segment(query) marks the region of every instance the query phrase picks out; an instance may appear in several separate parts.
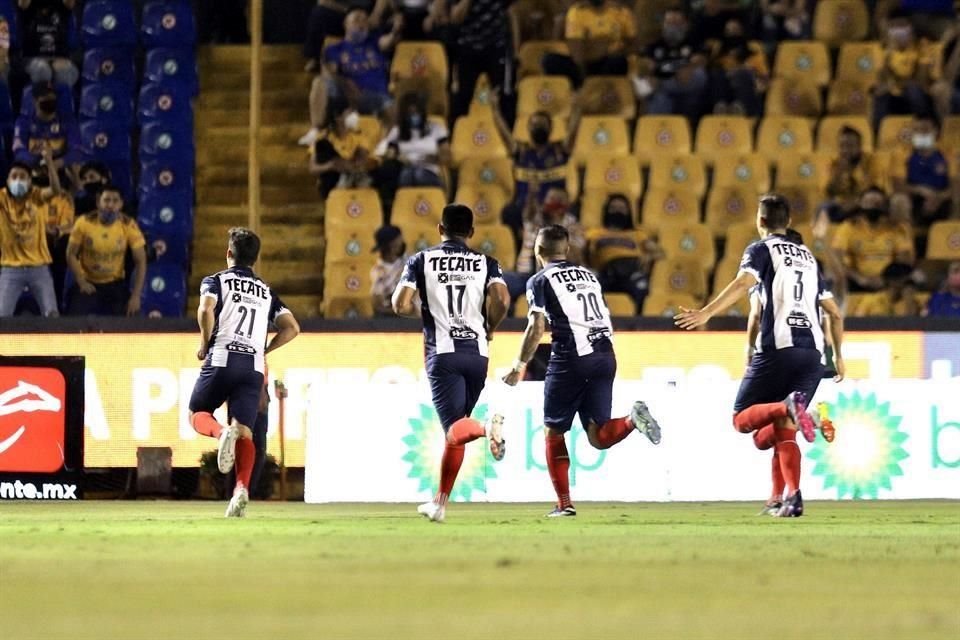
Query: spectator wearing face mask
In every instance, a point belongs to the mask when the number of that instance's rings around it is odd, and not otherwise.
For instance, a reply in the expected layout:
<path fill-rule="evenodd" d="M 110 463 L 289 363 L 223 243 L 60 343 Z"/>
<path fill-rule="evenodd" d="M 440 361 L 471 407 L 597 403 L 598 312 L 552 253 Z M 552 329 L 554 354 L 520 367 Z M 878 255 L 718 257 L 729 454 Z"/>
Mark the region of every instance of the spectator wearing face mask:
<path fill-rule="evenodd" d="M 378 228 L 374 235 L 375 244 L 374 251 L 379 254 L 376 264 L 371 268 L 371 294 L 375 315 L 390 316 L 394 315 L 391 303 L 391 298 L 400 280 L 404 270 L 407 257 L 406 252 L 406 245 L 400 228 L 392 225 L 388 225 Z"/>
<path fill-rule="evenodd" d="M 647 114 L 677 114 L 685 116 L 695 125 L 704 111 L 712 109 L 712 105 L 706 104 L 708 84 L 708 77 L 705 67 L 707 59 L 701 43 L 691 38 L 689 21 L 685 13 L 678 9 L 669 9 L 664 13 L 661 37 L 646 48 L 640 63 L 642 71 L 634 83 L 637 94 L 647 99 Z"/>
<path fill-rule="evenodd" d="M 932 295 L 928 302 L 924 315 L 928 316 L 960 318 L 960 261 L 953 261 L 948 268 L 948 274 L 943 288 Z"/>
<path fill-rule="evenodd" d="M 936 62 L 937 49 L 928 42 L 916 39 L 912 25 L 905 17 L 891 19 L 887 26 L 884 61 L 874 90 L 875 94 L 873 115 L 874 119 L 874 129 L 878 128 L 884 117 L 895 114 L 899 115 L 929 113 L 932 107 L 930 92 L 932 85 L 939 78 Z"/>
<path fill-rule="evenodd" d="M 564 36 L 570 50 L 570 56 L 555 54 L 545 54 L 542 64 L 545 75 L 563 75 L 569 77 L 573 86 L 579 88 L 585 76 L 602 75 L 626 75 L 628 69 L 627 56 L 636 46 L 637 28 L 633 12 L 625 6 L 613 0 L 579 0 L 568 9 L 565 20 Z"/>
<path fill-rule="evenodd" d="M 709 42 L 711 76 L 719 101 L 714 108 L 715 113 L 739 114 L 757 118 L 762 112 L 762 95 L 768 86 L 770 73 L 765 53 L 759 43 L 752 43 L 748 40 L 743 22 L 737 19 L 730 19 L 724 25 L 722 37 Z"/>
<path fill-rule="evenodd" d="M 42 315 L 49 317 L 59 315 L 55 289 L 50 269 L 52 260 L 49 249 L 47 235 L 50 216 L 49 203 L 59 185 L 52 167 L 49 151 L 45 149 L 43 153 L 49 161 L 47 165 L 52 188 L 41 189 L 32 184 L 31 167 L 15 160 L 8 173 L 6 187 L 0 191 L 0 317 L 11 317 L 21 296 L 26 289 L 39 308 Z"/>
<path fill-rule="evenodd" d="M 898 263 L 894 263 L 887 266 L 881 276 L 885 287 L 880 291 L 859 296 L 847 311 L 849 316 L 862 317 L 916 317 L 921 315 L 922 307 L 918 301 L 918 292 L 915 284 L 911 278 L 914 269 L 909 265 Z"/>
<path fill-rule="evenodd" d="M 950 115 L 960 113 L 960 25 L 954 25 L 949 28 L 943 39 L 942 62 L 942 73 L 940 78 L 931 89 L 931 94 L 938 117 L 941 121 Z"/>
<path fill-rule="evenodd" d="M 872 186 L 886 185 L 887 177 L 883 165 L 874 155 L 863 151 L 861 132 L 851 127 L 843 126 L 838 133 L 837 155 L 830 163 L 829 178 L 826 189 L 828 200 L 826 207 L 831 219 L 836 222 L 843 221 L 857 206 L 857 201 L 861 193 Z"/>
<path fill-rule="evenodd" d="M 764 42 L 775 46 L 779 41 L 809 39 L 811 34 L 810 17 L 807 0 L 760 0 L 761 15 L 761 29 Z"/>
<path fill-rule="evenodd" d="M 912 201 L 913 217 L 918 224 L 926 225 L 933 221 L 947 218 L 952 212 L 952 174 L 951 165 L 947 155 L 938 148 L 938 131 L 936 123 L 931 117 L 919 116 L 913 121 L 911 138 L 912 150 L 905 159 L 895 158 L 893 165 L 893 181 L 895 190 L 909 195 Z"/>
<path fill-rule="evenodd" d="M 367 148 L 365 139 L 359 132 L 359 115 L 342 100 L 334 101 L 328 112 L 328 118 L 314 147 L 310 162 L 310 174 L 317 178 L 319 192 L 324 199 L 333 188 L 354 188 L 369 187 L 372 183 L 371 171 L 376 168 L 376 161 Z"/>
<path fill-rule="evenodd" d="M 123 198 L 118 188 L 109 184 L 104 186 L 99 195 L 97 211 L 83 216 L 77 220 L 71 233 L 67 251 L 67 260 L 76 281 L 69 294 L 68 315 L 137 315 L 140 310 L 140 302 L 145 278 L 146 264 L 145 239 L 135 220 L 123 214 Z M 134 265 L 131 288 L 126 281 L 125 263 L 128 250 L 132 254 Z"/>
<path fill-rule="evenodd" d="M 22 51 L 25 63 L 25 70 L 33 83 L 54 83 L 72 86 L 77 82 L 79 75 L 77 68 L 70 59 L 69 39 L 75 24 L 72 12 L 76 4 L 75 0 L 18 0 L 23 38 Z"/>
<path fill-rule="evenodd" d="M 35 109 L 32 115 L 21 115 L 15 122 L 12 149 L 15 159 L 33 167 L 41 161 L 43 149 L 50 149 L 56 170 L 66 169 L 76 172 L 83 157 L 83 152 L 78 130 L 72 118 L 61 117 L 57 110 L 57 94 L 51 85 L 36 85 L 33 90 Z"/>
<path fill-rule="evenodd" d="M 103 186 L 110 182 L 110 169 L 101 162 L 87 162 L 80 166 L 78 174 L 79 180 L 78 189 L 74 194 L 74 209 L 81 216 L 96 210 L 98 195 Z"/>
<path fill-rule="evenodd" d="M 56 294 L 56 300 L 62 304 L 65 275 L 67 271 L 66 251 L 69 238 L 75 219 L 75 210 L 74 203 L 69 194 L 63 190 L 57 173 L 52 174 L 58 184 L 50 184 L 50 174 L 44 163 L 40 165 L 32 170 L 32 185 L 43 190 L 49 190 L 51 195 L 48 201 L 47 234 L 48 246 L 52 260 L 50 268 Z"/>

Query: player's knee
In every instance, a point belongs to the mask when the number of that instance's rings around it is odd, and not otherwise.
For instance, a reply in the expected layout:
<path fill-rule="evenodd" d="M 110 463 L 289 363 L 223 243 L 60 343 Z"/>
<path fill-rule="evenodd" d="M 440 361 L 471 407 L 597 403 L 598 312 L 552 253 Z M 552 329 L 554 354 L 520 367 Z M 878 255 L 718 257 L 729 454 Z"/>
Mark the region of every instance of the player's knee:
<path fill-rule="evenodd" d="M 252 429 L 248 426 L 240 423 L 234 419 L 233 424 L 238 428 L 239 432 L 239 437 L 246 439 L 253 439 L 253 433 Z"/>
<path fill-rule="evenodd" d="M 591 422 L 586 430 L 589 444 L 596 449 L 605 449 L 609 447 L 604 445 L 600 441 L 598 434 L 598 426 L 594 423 Z"/>

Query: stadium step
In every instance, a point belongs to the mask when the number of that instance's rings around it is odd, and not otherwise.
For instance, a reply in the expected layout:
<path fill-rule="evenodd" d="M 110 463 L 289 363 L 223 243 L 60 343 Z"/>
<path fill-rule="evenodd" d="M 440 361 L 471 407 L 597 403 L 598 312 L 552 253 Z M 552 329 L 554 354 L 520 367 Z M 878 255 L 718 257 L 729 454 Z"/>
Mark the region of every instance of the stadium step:
<path fill-rule="evenodd" d="M 309 230 L 310 225 L 319 224 L 322 219 L 322 206 L 317 203 L 300 203 L 271 206 L 264 206 L 261 211 L 261 220 L 262 224 L 279 223 L 300 226 L 305 224 Z M 234 224 L 241 224 L 247 220 L 247 211 L 246 206 L 233 206 L 211 205 L 207 204 L 198 206 L 195 214 L 198 221 L 202 220 L 206 224 L 222 224 L 228 226 Z"/>
<path fill-rule="evenodd" d="M 247 126 L 249 122 L 248 102 L 244 102 L 232 108 L 208 108 L 198 109 L 196 113 L 196 123 L 198 132 L 217 127 Z M 286 123 L 292 125 L 299 123 L 296 128 L 299 129 L 298 138 L 305 131 L 309 122 L 308 109 L 305 101 L 303 105 L 292 105 L 279 109 L 263 109 L 261 117 L 263 123 Z"/>
<path fill-rule="evenodd" d="M 248 155 L 248 146 L 245 140 L 224 144 L 197 142 L 197 164 L 233 164 L 246 162 Z M 293 144 L 261 144 L 261 162 L 266 161 L 273 164 L 280 163 L 289 163 L 307 166 L 307 155 L 306 150 Z"/>
<path fill-rule="evenodd" d="M 250 90 L 250 76 L 249 69 L 237 70 L 232 69 L 214 69 L 200 79 L 205 91 L 218 90 Z M 262 79 L 264 91 L 266 92 L 278 89 L 298 89 L 301 93 L 301 100 L 305 105 L 312 84 L 313 76 L 303 72 L 281 73 L 275 72 L 263 73 Z"/>
<path fill-rule="evenodd" d="M 319 203 L 319 197 L 313 180 L 303 180 L 282 186 L 264 185 L 261 189 L 261 205 L 274 206 L 296 203 L 306 204 L 312 201 Z M 233 186 L 206 185 L 198 183 L 196 188 L 197 202 L 204 204 L 209 204 L 233 206 L 244 206 L 248 203 L 247 185 Z"/>
<path fill-rule="evenodd" d="M 300 87 L 286 87 L 277 89 L 264 90 L 261 105 L 264 110 L 287 109 L 294 108 L 302 112 L 308 111 L 308 94 Z M 228 109 L 240 105 L 249 106 L 249 86 L 236 89 L 219 89 L 207 91 L 201 95 L 198 101 L 199 108 Z"/>

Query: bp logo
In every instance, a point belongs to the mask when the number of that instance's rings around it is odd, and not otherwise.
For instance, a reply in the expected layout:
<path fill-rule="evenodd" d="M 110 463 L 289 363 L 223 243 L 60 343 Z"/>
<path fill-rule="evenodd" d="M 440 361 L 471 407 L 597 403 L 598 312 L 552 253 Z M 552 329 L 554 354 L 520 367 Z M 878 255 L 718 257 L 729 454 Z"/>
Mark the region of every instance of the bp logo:
<path fill-rule="evenodd" d="M 408 449 L 402 460 L 411 466 L 407 476 L 418 481 L 418 491 L 433 491 L 437 487 L 440 458 L 444 443 L 444 435 L 437 416 L 433 408 L 426 404 L 419 404 L 419 414 L 409 419 L 410 432 L 401 439 Z M 486 493 L 486 480 L 497 477 L 489 447 L 474 445 L 466 448 L 466 454 L 457 481 L 449 498 L 452 501 L 471 501 L 475 492 Z M 480 405 L 473 411 L 473 418 L 483 422 L 488 412 L 488 405 Z"/>
<path fill-rule="evenodd" d="M 877 498 L 880 489 L 890 490 L 893 478 L 904 475 L 900 463 L 910 455 L 902 446 L 909 436 L 899 429 L 902 417 L 890 414 L 890 403 L 881 403 L 873 392 L 863 396 L 856 392 L 851 395 L 841 394 L 835 404 L 829 404 L 831 419 L 838 425 L 835 441 L 829 444 L 819 438 L 807 455 L 815 464 L 813 475 L 823 477 L 824 489 L 836 489 L 838 498 Z"/>

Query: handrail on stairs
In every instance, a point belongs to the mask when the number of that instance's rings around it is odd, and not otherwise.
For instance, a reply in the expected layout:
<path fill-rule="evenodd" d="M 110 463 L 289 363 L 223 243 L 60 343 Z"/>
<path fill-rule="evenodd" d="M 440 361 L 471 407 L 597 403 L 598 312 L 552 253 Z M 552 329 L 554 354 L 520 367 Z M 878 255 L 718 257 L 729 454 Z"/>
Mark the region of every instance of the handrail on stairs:
<path fill-rule="evenodd" d="M 248 227 L 255 232 L 259 232 L 260 222 L 261 188 L 260 153 L 259 137 L 261 120 L 262 86 L 263 15 L 263 0 L 251 0 L 249 7 L 251 44 L 250 67 L 250 103 L 248 157 Z"/>

